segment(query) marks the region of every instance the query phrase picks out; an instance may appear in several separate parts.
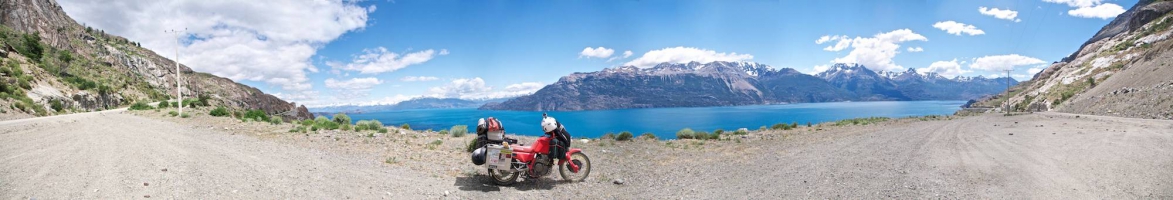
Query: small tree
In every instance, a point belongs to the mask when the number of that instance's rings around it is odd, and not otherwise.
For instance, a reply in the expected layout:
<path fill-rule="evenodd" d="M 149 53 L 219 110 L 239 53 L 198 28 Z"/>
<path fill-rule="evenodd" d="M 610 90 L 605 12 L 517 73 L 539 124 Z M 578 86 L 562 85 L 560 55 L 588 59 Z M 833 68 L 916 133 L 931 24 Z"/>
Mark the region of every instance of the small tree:
<path fill-rule="evenodd" d="M 411 130 L 411 128 L 409 124 L 405 123 L 401 125 L 400 128 L 406 130 Z"/>

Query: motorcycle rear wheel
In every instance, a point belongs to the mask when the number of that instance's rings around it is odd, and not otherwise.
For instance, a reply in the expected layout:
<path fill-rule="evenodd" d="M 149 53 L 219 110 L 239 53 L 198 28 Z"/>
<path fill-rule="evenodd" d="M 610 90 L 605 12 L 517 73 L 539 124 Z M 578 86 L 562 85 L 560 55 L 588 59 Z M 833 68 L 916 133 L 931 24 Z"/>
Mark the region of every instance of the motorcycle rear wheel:
<path fill-rule="evenodd" d="M 488 174 L 494 184 L 499 185 L 506 186 L 514 184 L 520 173 L 521 172 L 509 172 L 502 170 L 488 169 Z"/>
<path fill-rule="evenodd" d="M 590 174 L 591 166 L 590 159 L 584 154 L 580 152 L 576 152 L 567 157 L 569 163 L 574 163 L 579 166 L 579 171 L 576 173 L 571 171 L 569 164 L 563 164 L 559 167 L 559 171 L 564 180 L 574 182 L 581 182 L 585 180 Z"/>

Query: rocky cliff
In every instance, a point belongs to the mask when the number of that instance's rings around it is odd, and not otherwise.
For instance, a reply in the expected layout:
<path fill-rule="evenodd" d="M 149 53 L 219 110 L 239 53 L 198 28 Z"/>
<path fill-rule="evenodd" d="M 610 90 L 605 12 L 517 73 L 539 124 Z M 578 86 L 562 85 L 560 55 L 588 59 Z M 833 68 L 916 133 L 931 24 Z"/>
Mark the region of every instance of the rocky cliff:
<path fill-rule="evenodd" d="M 1010 97 L 989 98 L 975 104 L 979 106 L 995 107 L 997 111 L 1008 109 L 1016 111 L 1035 111 L 1054 110 L 1064 112 L 1144 118 L 1173 119 L 1173 87 L 1173 50 L 1173 41 L 1169 40 L 1173 23 L 1173 2 L 1142 0 L 1108 24 L 1087 41 L 1073 54 L 1059 62 L 1054 63 L 1034 76 L 1031 80 L 1012 89 Z"/>
<path fill-rule="evenodd" d="M 0 57 L 4 71 L 0 71 L 0 82 L 4 88 L 1 104 L 7 104 L 4 114 L 26 116 L 37 116 L 115 108 L 137 101 L 156 101 L 172 99 L 176 93 L 175 74 L 181 73 L 184 98 L 206 96 L 215 105 L 221 105 L 237 109 L 261 109 L 270 114 L 283 115 L 287 118 L 300 119 L 313 118 L 307 110 L 251 87 L 205 73 L 193 72 L 190 68 L 181 65 L 177 71 L 173 61 L 139 46 L 136 42 L 79 24 L 68 16 L 54 0 L 0 0 Z"/>

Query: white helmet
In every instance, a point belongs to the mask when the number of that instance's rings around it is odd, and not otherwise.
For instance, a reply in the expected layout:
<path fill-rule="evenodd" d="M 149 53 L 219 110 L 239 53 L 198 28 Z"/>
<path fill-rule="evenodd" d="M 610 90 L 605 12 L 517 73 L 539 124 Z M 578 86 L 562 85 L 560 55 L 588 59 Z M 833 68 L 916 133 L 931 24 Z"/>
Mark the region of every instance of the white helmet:
<path fill-rule="evenodd" d="M 560 125 L 556 120 L 555 118 L 546 116 L 548 117 L 544 117 L 541 123 L 544 132 L 548 133 L 553 131 L 557 129 Z"/>

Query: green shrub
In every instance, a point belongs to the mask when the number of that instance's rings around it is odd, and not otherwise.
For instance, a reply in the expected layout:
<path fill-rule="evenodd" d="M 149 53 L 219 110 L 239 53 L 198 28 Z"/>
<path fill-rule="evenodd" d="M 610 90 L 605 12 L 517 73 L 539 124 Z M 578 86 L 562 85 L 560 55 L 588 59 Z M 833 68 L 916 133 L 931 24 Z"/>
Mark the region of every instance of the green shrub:
<path fill-rule="evenodd" d="M 850 125 L 865 125 L 886 121 L 890 119 L 891 118 L 885 117 L 867 117 L 865 118 L 858 118 L 848 119 L 836 121 L 835 126 Z"/>
<path fill-rule="evenodd" d="M 170 107 L 170 103 L 163 101 L 165 102 L 162 102 L 158 103 L 158 108 L 166 108 Z"/>
<path fill-rule="evenodd" d="M 179 102 L 170 102 L 170 106 L 172 107 L 176 107 L 176 108 L 180 107 L 179 104 Z"/>
<path fill-rule="evenodd" d="M 788 126 L 791 128 L 798 128 L 798 126 L 797 122 L 793 122 Z"/>
<path fill-rule="evenodd" d="M 602 139 L 615 139 L 615 134 L 610 132 L 604 134 L 599 138 Z"/>
<path fill-rule="evenodd" d="M 350 131 L 352 130 L 352 126 L 349 124 L 341 124 L 339 129 L 343 131 Z"/>
<path fill-rule="evenodd" d="M 713 131 L 715 132 L 713 133 L 718 134 L 723 134 L 725 131 L 722 129 L 717 129 Z"/>
<path fill-rule="evenodd" d="M 622 131 L 615 139 L 618 141 L 625 141 L 629 140 L 633 138 L 633 134 L 630 132 L 626 131 Z"/>
<path fill-rule="evenodd" d="M 779 124 L 775 124 L 769 129 L 776 130 L 784 130 L 782 129 L 790 130 L 789 125 L 782 123 L 777 123 Z"/>
<path fill-rule="evenodd" d="M 693 139 L 703 140 L 710 139 L 710 137 L 711 137 L 709 133 L 704 131 L 698 131 L 694 133 Z"/>
<path fill-rule="evenodd" d="M 385 129 L 380 121 L 376 120 L 361 120 L 357 122 L 356 121 L 355 130 L 357 131 L 370 130 L 375 131 L 383 129 Z"/>
<path fill-rule="evenodd" d="M 313 128 L 321 129 L 326 130 L 335 130 L 341 128 L 339 124 L 323 116 L 318 116 L 314 121 Z"/>
<path fill-rule="evenodd" d="M 347 124 L 347 125 L 351 124 L 351 118 L 345 114 L 343 113 L 338 113 L 333 116 L 332 121 L 339 124 Z"/>
<path fill-rule="evenodd" d="M 168 114 L 173 117 L 177 116 L 179 113 L 176 111 L 169 111 Z"/>
<path fill-rule="evenodd" d="M 284 122 L 283 118 L 279 116 L 274 116 L 272 117 L 271 117 L 269 122 L 272 123 L 270 124 L 278 125 Z"/>
<path fill-rule="evenodd" d="M 388 131 L 389 130 L 385 128 L 381 128 L 377 131 L 380 133 L 387 133 Z"/>
<path fill-rule="evenodd" d="M 245 112 L 243 117 L 241 118 L 250 119 L 253 121 L 266 122 L 270 121 L 270 119 L 269 115 L 262 110 L 247 110 L 249 111 Z"/>
<path fill-rule="evenodd" d="M 449 135 L 449 131 L 447 129 L 443 129 L 438 132 L 441 135 Z"/>
<path fill-rule="evenodd" d="M 658 138 L 654 135 L 655 134 L 649 132 L 645 132 L 639 136 L 639 138 L 648 139 L 654 140 Z"/>
<path fill-rule="evenodd" d="M 129 110 L 150 110 L 155 108 L 143 102 L 135 102 L 137 103 L 133 103 L 128 109 Z"/>
<path fill-rule="evenodd" d="M 740 130 L 736 130 L 733 134 L 734 135 L 744 135 L 748 134 L 748 131 L 743 129 L 738 129 Z"/>
<path fill-rule="evenodd" d="M 806 127 L 812 127 L 812 123 L 808 121 L 806 125 L 808 126 Z"/>
<path fill-rule="evenodd" d="M 411 130 L 411 128 L 409 124 L 405 123 L 401 125 L 400 128 L 406 130 Z"/>
<path fill-rule="evenodd" d="M 57 112 L 61 112 L 64 106 L 63 105 L 60 100 L 57 100 L 55 99 L 50 101 L 50 106 L 53 110 Z"/>
<path fill-rule="evenodd" d="M 476 145 L 478 140 L 479 139 L 475 138 L 471 140 L 470 140 L 467 145 L 466 148 L 466 152 L 472 153 L 477 147 Z"/>
<path fill-rule="evenodd" d="M 310 119 L 305 119 L 307 120 L 302 120 L 300 123 L 300 125 L 305 126 L 312 126 L 314 124 L 314 120 Z"/>
<path fill-rule="evenodd" d="M 188 118 L 191 116 L 187 113 L 184 113 L 179 116 L 182 118 Z"/>
<path fill-rule="evenodd" d="M 677 132 L 676 135 L 677 139 L 690 139 L 694 138 L 695 133 L 692 129 L 688 128 L 684 128 Z"/>
<path fill-rule="evenodd" d="M 466 134 L 468 133 L 467 125 L 453 125 L 455 126 L 451 127 L 450 133 L 452 137 L 462 137 Z"/>
<path fill-rule="evenodd" d="M 230 114 L 226 108 L 221 106 L 210 111 L 209 115 L 217 117 L 221 117 L 226 116 Z"/>

